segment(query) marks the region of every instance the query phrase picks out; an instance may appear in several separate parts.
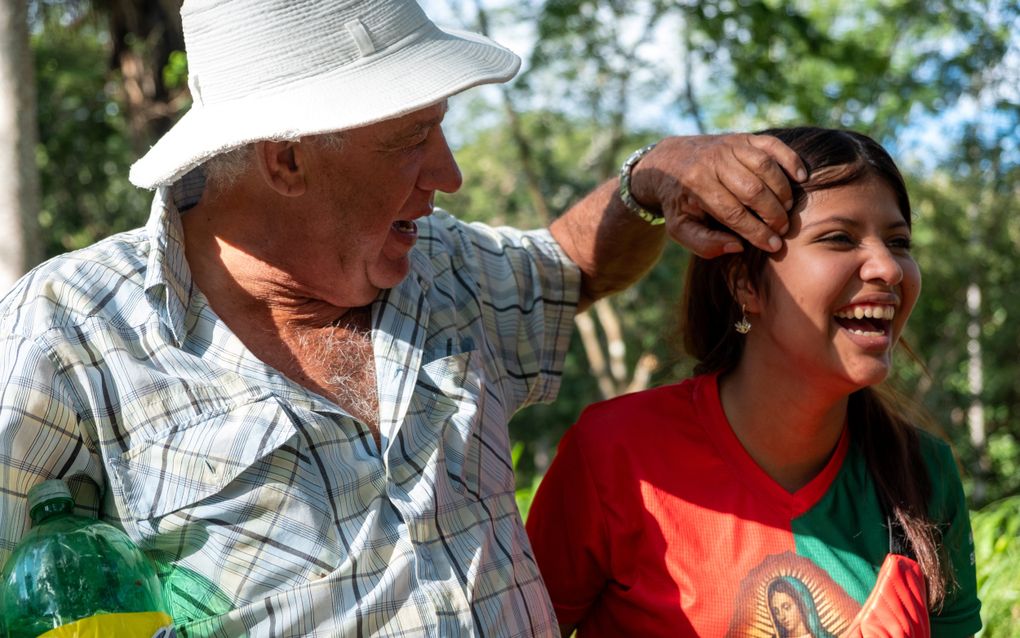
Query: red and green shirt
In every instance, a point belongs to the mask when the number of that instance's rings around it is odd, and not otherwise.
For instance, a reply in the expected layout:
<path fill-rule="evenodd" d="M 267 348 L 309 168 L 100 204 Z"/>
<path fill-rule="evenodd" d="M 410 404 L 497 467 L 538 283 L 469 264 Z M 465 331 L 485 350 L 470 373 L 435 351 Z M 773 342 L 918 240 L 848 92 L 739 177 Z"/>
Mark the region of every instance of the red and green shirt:
<path fill-rule="evenodd" d="M 791 494 L 770 478 L 748 455 L 731 429 L 722 410 L 715 376 L 705 376 L 590 406 L 564 438 L 533 503 L 527 530 L 561 625 L 578 625 L 579 636 L 838 636 L 845 632 L 870 592 L 890 545 L 889 532 L 865 458 L 845 430 L 827 466 L 807 485 Z M 956 466 L 948 445 L 920 431 L 921 450 L 934 486 L 928 513 L 939 523 L 957 581 L 939 614 L 930 616 L 933 637 L 969 636 L 981 627 L 968 514 Z"/>

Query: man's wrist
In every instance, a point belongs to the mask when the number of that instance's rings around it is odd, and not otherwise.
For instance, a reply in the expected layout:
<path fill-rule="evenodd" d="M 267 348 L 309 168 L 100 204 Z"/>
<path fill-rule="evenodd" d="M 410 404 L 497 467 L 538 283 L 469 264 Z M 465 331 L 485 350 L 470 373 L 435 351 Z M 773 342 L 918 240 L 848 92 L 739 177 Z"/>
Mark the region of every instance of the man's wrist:
<path fill-rule="evenodd" d="M 619 178 L 619 196 L 626 208 L 651 225 L 659 225 L 665 223 L 664 214 L 660 211 L 652 211 L 639 204 L 634 198 L 631 191 L 631 179 L 633 170 L 637 163 L 655 147 L 657 143 L 652 143 L 637 150 L 628 157 L 621 166 Z"/>

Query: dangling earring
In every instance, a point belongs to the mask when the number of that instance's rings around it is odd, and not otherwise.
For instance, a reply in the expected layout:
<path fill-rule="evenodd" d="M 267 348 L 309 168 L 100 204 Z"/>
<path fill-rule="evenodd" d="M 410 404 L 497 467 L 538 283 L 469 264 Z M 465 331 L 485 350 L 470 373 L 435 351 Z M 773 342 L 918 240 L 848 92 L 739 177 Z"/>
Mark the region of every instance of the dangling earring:
<path fill-rule="evenodd" d="M 746 335 L 751 330 L 752 326 L 747 317 L 746 310 L 746 305 L 742 304 L 741 308 L 742 316 L 740 320 L 734 324 L 734 328 L 739 334 Z"/>

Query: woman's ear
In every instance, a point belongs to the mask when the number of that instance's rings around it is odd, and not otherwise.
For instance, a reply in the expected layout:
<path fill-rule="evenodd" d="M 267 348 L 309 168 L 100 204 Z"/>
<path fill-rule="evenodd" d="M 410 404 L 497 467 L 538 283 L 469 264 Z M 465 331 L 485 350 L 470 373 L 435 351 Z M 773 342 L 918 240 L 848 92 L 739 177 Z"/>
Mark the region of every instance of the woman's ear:
<path fill-rule="evenodd" d="M 746 308 L 746 312 L 756 314 L 761 312 L 763 305 L 763 300 L 758 288 L 751 280 L 748 274 L 747 266 L 742 260 L 735 260 L 728 274 L 727 283 L 731 294 L 739 307 Z"/>

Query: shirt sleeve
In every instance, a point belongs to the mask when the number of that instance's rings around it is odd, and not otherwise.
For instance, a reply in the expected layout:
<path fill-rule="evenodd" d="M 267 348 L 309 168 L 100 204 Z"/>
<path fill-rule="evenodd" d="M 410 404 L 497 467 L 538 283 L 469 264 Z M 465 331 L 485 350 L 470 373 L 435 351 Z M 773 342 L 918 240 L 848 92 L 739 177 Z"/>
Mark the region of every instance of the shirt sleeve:
<path fill-rule="evenodd" d="M 974 635 L 981 627 L 980 609 L 981 605 L 977 595 L 974 543 L 966 500 L 959 474 L 950 448 L 939 440 L 936 444 L 936 451 L 931 460 L 930 471 L 933 485 L 934 515 L 941 522 L 942 540 L 956 583 L 949 582 L 945 601 L 941 610 L 931 618 L 931 629 L 933 638 L 955 638 Z"/>
<path fill-rule="evenodd" d="M 69 390 L 61 378 L 59 366 L 34 342 L 18 336 L 0 336 L 0 566 L 4 563 L 17 543 L 28 529 L 27 493 L 31 487 L 47 479 L 60 478 L 68 482 L 80 513 L 93 516 L 98 515 L 98 487 L 102 485 L 101 465 L 80 432 L 78 419 Z"/>
<path fill-rule="evenodd" d="M 562 440 L 557 453 L 534 498 L 527 520 L 527 530 L 538 564 L 552 601 L 560 625 L 575 625 L 587 614 L 610 579 L 610 539 L 600 497 L 580 445 L 575 426 Z"/>
<path fill-rule="evenodd" d="M 503 378 L 504 392 L 512 411 L 534 403 L 552 401 L 559 389 L 564 358 L 568 348 L 579 297 L 581 277 L 579 269 L 565 254 L 547 230 L 523 231 L 506 227 L 495 228 L 479 223 L 466 224 L 447 216 L 449 229 L 459 238 L 459 265 L 475 280 L 479 293 L 485 330 L 506 373 Z"/>

